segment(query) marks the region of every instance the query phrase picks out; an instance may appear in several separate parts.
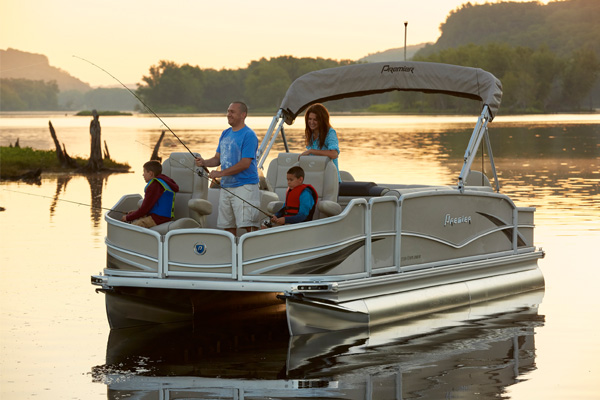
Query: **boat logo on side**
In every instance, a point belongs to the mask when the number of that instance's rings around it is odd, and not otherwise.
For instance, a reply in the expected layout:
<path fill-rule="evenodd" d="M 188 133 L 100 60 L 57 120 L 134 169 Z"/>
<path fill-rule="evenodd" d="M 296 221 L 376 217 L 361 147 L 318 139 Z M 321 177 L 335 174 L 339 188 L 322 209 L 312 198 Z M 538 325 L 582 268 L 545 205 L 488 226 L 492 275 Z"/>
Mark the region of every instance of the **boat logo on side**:
<path fill-rule="evenodd" d="M 206 252 L 207 248 L 205 244 L 200 242 L 199 242 L 194 245 L 194 252 L 199 255 L 204 255 Z"/>
<path fill-rule="evenodd" d="M 472 220 L 471 216 L 462 216 L 454 217 L 449 214 L 446 214 L 444 218 L 444 225 L 442 226 L 446 226 L 450 225 L 451 226 L 459 224 L 466 223 L 471 224 L 471 220 Z"/>

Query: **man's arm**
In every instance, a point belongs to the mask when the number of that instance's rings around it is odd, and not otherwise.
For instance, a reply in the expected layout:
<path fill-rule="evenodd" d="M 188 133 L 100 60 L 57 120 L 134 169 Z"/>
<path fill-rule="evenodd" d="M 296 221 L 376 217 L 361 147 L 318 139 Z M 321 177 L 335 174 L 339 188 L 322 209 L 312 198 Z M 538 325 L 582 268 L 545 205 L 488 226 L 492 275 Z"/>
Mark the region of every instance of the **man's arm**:
<path fill-rule="evenodd" d="M 229 176 L 234 175 L 245 170 L 249 168 L 252 162 L 253 158 L 242 158 L 239 162 L 235 164 L 230 167 L 220 171 L 211 171 L 210 175 L 212 179 L 213 178 L 217 178 L 225 176 Z"/>
<path fill-rule="evenodd" d="M 220 153 L 215 153 L 215 154 L 212 158 L 208 159 L 204 159 L 200 157 L 195 159 L 195 165 L 201 167 L 201 166 L 210 167 L 215 167 L 220 165 Z"/>

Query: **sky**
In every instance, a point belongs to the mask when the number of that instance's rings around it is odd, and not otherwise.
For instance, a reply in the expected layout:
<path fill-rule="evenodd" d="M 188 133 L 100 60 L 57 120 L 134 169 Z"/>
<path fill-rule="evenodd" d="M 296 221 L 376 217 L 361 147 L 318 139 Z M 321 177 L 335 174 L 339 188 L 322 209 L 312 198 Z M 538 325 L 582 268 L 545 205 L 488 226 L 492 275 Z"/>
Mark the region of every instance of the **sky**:
<path fill-rule="evenodd" d="M 92 86 L 115 86 L 115 79 L 80 58 L 93 62 L 127 84 L 140 83 L 151 67 L 162 60 L 219 70 L 245 68 L 251 61 L 285 55 L 297 57 L 315 57 L 356 60 L 369 54 L 404 46 L 405 31 L 403 23 L 408 21 L 406 43 L 410 45 L 436 41 L 440 35 L 439 28 L 451 11 L 460 7 L 467 0 L 304 0 L 300 2 L 280 0 L 175 0 L 170 2 L 153 0 L 1 0 L 0 5 L 0 50 L 11 48 L 47 56 L 51 66 L 58 67 Z M 473 4 L 483 4 L 486 0 L 469 0 Z"/>

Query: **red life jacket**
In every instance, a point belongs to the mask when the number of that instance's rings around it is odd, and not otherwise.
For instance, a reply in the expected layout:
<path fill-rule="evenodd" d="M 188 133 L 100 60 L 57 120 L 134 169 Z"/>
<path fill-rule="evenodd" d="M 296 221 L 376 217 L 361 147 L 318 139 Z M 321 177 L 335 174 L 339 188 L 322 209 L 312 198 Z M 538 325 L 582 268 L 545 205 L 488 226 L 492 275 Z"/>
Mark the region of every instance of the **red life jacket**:
<path fill-rule="evenodd" d="M 312 207 L 306 220 L 307 221 L 311 221 L 313 217 L 317 202 L 318 198 L 317 192 L 312 185 L 308 184 L 303 184 L 298 186 L 293 189 L 288 189 L 286 193 L 285 208 L 283 217 L 296 215 L 298 213 L 300 204 L 300 195 L 305 188 L 309 188 L 314 201 L 313 207 Z"/>

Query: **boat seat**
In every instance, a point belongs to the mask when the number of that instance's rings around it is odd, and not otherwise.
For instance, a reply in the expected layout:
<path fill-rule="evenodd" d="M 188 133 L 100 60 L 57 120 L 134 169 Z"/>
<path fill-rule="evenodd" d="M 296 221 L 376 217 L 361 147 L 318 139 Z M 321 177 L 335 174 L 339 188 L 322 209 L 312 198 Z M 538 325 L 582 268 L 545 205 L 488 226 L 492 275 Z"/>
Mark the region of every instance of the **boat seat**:
<path fill-rule="evenodd" d="M 486 175 L 479 171 L 474 170 L 470 170 L 465 183 L 465 186 L 486 186 L 491 187 L 491 184 L 489 179 Z"/>
<path fill-rule="evenodd" d="M 389 190 L 387 187 L 379 186 L 374 182 L 352 181 L 341 181 L 339 189 L 339 196 L 366 197 L 375 197 L 384 196 Z"/>
<path fill-rule="evenodd" d="M 162 235 L 166 234 L 170 231 L 177 229 L 186 229 L 201 228 L 200 224 L 191 218 L 180 218 L 182 219 L 175 220 L 155 226 L 149 229 L 156 231 Z"/>
<path fill-rule="evenodd" d="M 195 227 L 206 227 L 206 216 L 212 214 L 212 204 L 207 200 L 208 196 L 208 181 L 207 177 L 199 176 L 195 171 L 199 169 L 195 164 L 195 160 L 191 153 L 185 152 L 171 153 L 169 158 L 163 162 L 163 173 L 173 179 L 179 186 L 179 192 L 175 195 L 174 222 L 159 225 L 167 225 L 172 227 L 168 230 Z M 177 222 L 186 219 L 190 219 L 194 222 L 186 221 Z"/>
<path fill-rule="evenodd" d="M 354 177 L 352 176 L 350 172 L 342 170 L 340 170 L 340 175 L 342 182 L 351 182 L 355 181 Z"/>
<path fill-rule="evenodd" d="M 337 202 L 339 190 L 339 185 L 337 169 L 329 157 L 321 156 L 302 156 L 301 158 L 299 153 L 280 153 L 277 158 L 271 161 L 267 173 L 267 178 L 278 197 L 279 201 L 269 203 L 268 211 L 273 213 L 279 210 L 283 206 L 287 189 L 287 171 L 293 166 L 298 166 L 302 167 L 305 173 L 305 177 L 304 182 L 313 186 L 317 192 L 318 197 L 317 206 L 313 219 L 321 218 L 336 215 L 341 213 L 342 208 Z"/>

